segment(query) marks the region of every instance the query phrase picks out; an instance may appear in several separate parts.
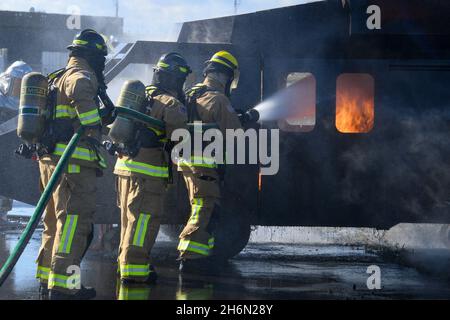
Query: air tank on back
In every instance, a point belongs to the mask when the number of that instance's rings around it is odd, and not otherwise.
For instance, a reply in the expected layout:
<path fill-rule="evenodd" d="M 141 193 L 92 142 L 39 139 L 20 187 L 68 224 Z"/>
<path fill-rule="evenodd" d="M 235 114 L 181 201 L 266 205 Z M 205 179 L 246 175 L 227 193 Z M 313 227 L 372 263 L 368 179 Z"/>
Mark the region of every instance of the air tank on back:
<path fill-rule="evenodd" d="M 48 81 L 46 77 L 41 74 L 36 72 L 32 72 L 24 76 L 22 80 L 20 99 L 17 135 L 27 143 L 32 144 L 39 142 L 45 130 L 46 120 L 50 115 L 48 114 L 47 105 Z"/>
<path fill-rule="evenodd" d="M 141 82 L 137 80 L 128 80 L 123 85 L 117 101 L 116 106 L 133 109 L 133 110 L 144 113 L 145 85 Z M 132 142 L 135 138 L 136 130 L 136 126 L 133 120 L 131 120 L 120 115 L 119 114 L 113 123 L 109 132 L 109 136 L 115 144 L 122 144 L 126 145 Z"/>

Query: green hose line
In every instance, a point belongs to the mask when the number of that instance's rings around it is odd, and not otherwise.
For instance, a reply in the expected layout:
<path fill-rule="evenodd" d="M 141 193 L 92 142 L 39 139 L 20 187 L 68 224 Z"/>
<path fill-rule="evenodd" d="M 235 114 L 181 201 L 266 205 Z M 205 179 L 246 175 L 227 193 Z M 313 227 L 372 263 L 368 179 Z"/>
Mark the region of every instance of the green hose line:
<path fill-rule="evenodd" d="M 164 130 L 165 126 L 164 122 L 152 117 L 145 114 L 132 109 L 118 106 L 117 105 L 115 109 L 117 113 L 117 114 L 126 118 L 127 118 L 138 121 L 155 128 Z"/>
<path fill-rule="evenodd" d="M 133 120 L 138 121 L 145 124 L 158 129 L 165 130 L 165 123 L 162 121 L 132 109 L 118 106 L 115 109 L 118 115 Z M 217 123 L 201 123 L 202 132 L 210 129 L 219 129 Z M 195 127 L 200 125 L 193 123 L 188 123 L 187 125 L 190 130 L 194 130 Z"/>
<path fill-rule="evenodd" d="M 17 262 L 23 252 L 36 228 L 60 177 L 67 167 L 68 162 L 74 151 L 80 138 L 84 132 L 85 127 L 81 126 L 71 139 L 60 159 L 50 179 L 41 196 L 34 212 L 14 249 L 0 270 L 0 286 L 2 286 Z"/>

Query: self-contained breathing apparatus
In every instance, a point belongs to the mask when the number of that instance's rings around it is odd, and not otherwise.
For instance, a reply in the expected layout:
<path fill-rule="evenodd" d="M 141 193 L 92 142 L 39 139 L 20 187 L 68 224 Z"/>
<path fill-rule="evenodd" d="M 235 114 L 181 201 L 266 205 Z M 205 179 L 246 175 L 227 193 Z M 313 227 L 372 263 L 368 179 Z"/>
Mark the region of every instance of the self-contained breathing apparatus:
<path fill-rule="evenodd" d="M 62 68 L 50 74 L 46 77 L 39 73 L 34 72 L 27 75 L 23 78 L 20 100 L 19 111 L 17 134 L 25 143 L 21 144 L 15 152 L 20 155 L 28 159 L 41 157 L 54 152 L 56 145 L 58 141 L 69 141 L 74 134 L 74 130 L 70 119 L 56 119 L 57 92 L 57 88 L 54 83 L 59 78 L 71 68 Z M 97 101 L 100 106 L 100 115 L 108 119 L 114 119 L 114 106 L 106 93 L 106 85 L 99 85 Z"/>
<path fill-rule="evenodd" d="M 135 80 L 125 82 L 121 90 L 117 103 L 117 116 L 110 129 L 109 134 L 111 141 L 104 141 L 103 144 L 106 150 L 112 155 L 121 157 L 125 156 L 133 158 L 137 156 L 141 148 L 162 148 L 169 155 L 167 159 L 169 166 L 169 182 L 172 180 L 170 151 L 170 143 L 166 140 L 164 122 L 156 119 L 148 115 L 153 107 L 155 97 L 163 92 L 162 90 L 153 85 L 145 87 L 143 83 Z"/>
<path fill-rule="evenodd" d="M 112 155 L 135 157 L 137 156 L 141 148 L 152 148 L 164 146 L 165 133 L 163 129 L 163 123 L 155 119 L 152 120 L 160 122 L 160 126 L 153 126 L 149 125 L 145 118 L 152 118 L 146 114 L 152 109 L 154 97 L 158 94 L 159 89 L 150 87 L 146 88 L 142 82 L 135 80 L 125 82 L 122 88 L 117 102 L 118 114 L 109 131 L 109 136 L 112 141 L 105 141 L 104 145 L 107 151 Z M 143 120 L 140 121 L 137 117 L 133 116 L 140 114 Z M 130 114 L 131 109 L 136 112 Z"/>
<path fill-rule="evenodd" d="M 59 125 L 54 122 L 54 116 L 56 105 L 56 89 L 54 85 L 54 81 L 65 73 L 67 69 L 59 69 L 46 77 L 39 73 L 34 72 L 27 75 L 23 78 L 20 100 L 18 125 L 17 134 L 25 143 L 20 145 L 16 153 L 29 159 L 35 156 L 39 157 L 53 152 L 55 148 L 57 138 L 64 138 L 64 133 L 56 135 L 57 128 L 65 125 Z M 66 139 L 70 140 L 70 136 Z"/>

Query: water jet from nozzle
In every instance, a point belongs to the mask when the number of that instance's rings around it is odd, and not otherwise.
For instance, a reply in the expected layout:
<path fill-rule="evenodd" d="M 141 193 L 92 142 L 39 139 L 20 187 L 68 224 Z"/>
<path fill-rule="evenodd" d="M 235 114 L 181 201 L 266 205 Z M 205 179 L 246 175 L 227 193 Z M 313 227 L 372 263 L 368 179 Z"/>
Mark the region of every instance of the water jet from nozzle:
<path fill-rule="evenodd" d="M 259 121 L 271 121 L 283 119 L 309 117 L 314 116 L 316 99 L 315 86 L 315 78 L 310 73 L 308 75 L 295 82 L 291 85 L 275 94 L 252 109 L 257 111 L 259 115 Z"/>

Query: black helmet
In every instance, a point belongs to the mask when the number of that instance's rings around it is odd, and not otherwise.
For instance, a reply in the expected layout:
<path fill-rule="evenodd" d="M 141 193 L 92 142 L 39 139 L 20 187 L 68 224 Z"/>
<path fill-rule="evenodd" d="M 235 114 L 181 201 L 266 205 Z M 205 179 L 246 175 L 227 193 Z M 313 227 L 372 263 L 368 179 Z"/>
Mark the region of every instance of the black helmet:
<path fill-rule="evenodd" d="M 161 56 L 157 64 L 154 68 L 155 71 L 167 73 L 174 76 L 174 77 L 179 78 L 185 79 L 192 71 L 188 65 L 186 60 L 179 54 L 174 52 L 170 52 Z"/>
<path fill-rule="evenodd" d="M 102 35 L 91 29 L 85 29 L 80 33 L 76 35 L 71 45 L 66 48 L 70 50 L 77 49 L 81 49 L 91 53 L 100 55 L 105 56 L 108 54 L 107 50 L 107 46 L 105 41 Z"/>

